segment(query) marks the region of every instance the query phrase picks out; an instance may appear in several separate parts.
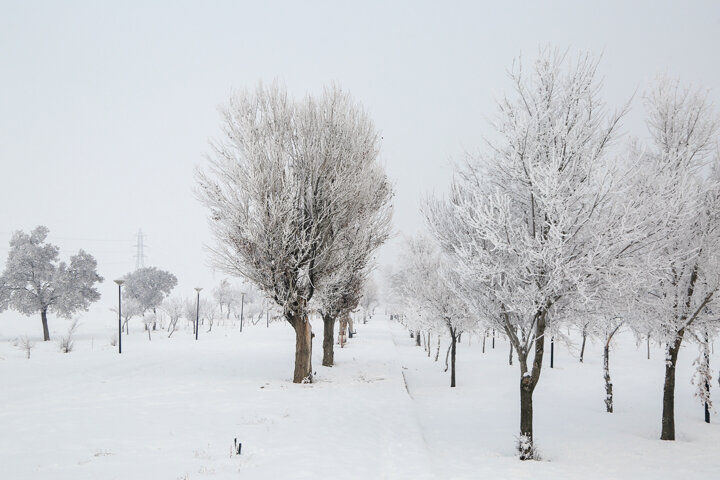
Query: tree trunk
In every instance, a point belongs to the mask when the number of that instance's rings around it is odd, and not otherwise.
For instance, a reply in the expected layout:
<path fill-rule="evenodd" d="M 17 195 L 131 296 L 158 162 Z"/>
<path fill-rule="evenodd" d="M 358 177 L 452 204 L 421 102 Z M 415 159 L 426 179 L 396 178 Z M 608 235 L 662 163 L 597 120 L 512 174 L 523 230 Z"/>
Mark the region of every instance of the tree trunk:
<path fill-rule="evenodd" d="M 606 394 L 605 402 L 606 406 L 606 411 L 609 413 L 613 413 L 613 387 L 610 376 L 609 371 L 609 341 L 604 345 L 603 362 L 604 375 Z"/>
<path fill-rule="evenodd" d="M 437 349 L 436 352 L 435 358 L 435 362 L 437 362 L 439 358 L 440 347 L 441 343 L 440 335 L 438 335 Z"/>
<path fill-rule="evenodd" d="M 682 329 L 677 333 L 675 341 L 667 346 L 665 366 L 665 375 L 663 399 L 662 425 L 661 440 L 675 440 L 674 405 L 675 371 L 677 358 L 685 329 Z"/>
<path fill-rule="evenodd" d="M 354 330 L 354 325 L 352 316 L 348 315 L 348 338 L 353 338 Z"/>
<path fill-rule="evenodd" d="M 43 332 L 43 339 L 44 341 L 48 341 L 50 340 L 48 324 L 47 315 L 47 310 L 46 308 L 41 310 L 41 317 Z"/>
<path fill-rule="evenodd" d="M 512 342 L 509 342 L 510 346 L 509 357 L 509 365 L 512 366 L 513 364 L 513 347 Z"/>
<path fill-rule="evenodd" d="M 312 383 L 312 366 L 311 362 L 312 352 L 312 330 L 310 322 L 306 315 L 302 314 L 297 314 L 293 319 L 292 325 L 296 334 L 296 344 L 295 363 L 293 379 L 293 383 Z"/>
<path fill-rule="evenodd" d="M 492 332 L 492 349 L 496 348 L 495 347 L 495 330 L 493 327 Z"/>
<path fill-rule="evenodd" d="M 335 318 L 328 316 L 323 316 L 323 356 L 322 365 L 330 367 L 334 366 L 334 332 Z"/>
<path fill-rule="evenodd" d="M 428 331 L 427 344 L 427 353 L 428 359 L 431 355 L 430 338 L 430 334 Z"/>
<path fill-rule="evenodd" d="M 550 368 L 554 368 L 554 337 L 551 337 L 551 341 L 550 360 Z"/>
<path fill-rule="evenodd" d="M 647 359 L 650 360 L 650 337 L 648 334 L 647 341 Z"/>
<path fill-rule="evenodd" d="M 520 460 L 531 460 L 534 458 L 533 437 L 533 411 L 532 396 L 533 390 L 531 376 L 524 376 L 521 378 L 520 391 L 521 410 L 520 429 L 520 436 L 518 448 L 520 455 Z"/>
<path fill-rule="evenodd" d="M 530 373 L 527 368 L 527 359 L 528 355 L 527 351 L 518 350 L 518 362 L 521 368 L 520 394 L 521 406 L 520 435 L 518 447 L 520 460 L 531 460 L 535 458 L 535 452 L 533 436 L 533 413 L 532 396 L 534 389 L 538 383 L 541 372 L 544 353 L 544 348 L 545 330 L 546 326 L 545 319 L 546 312 L 536 314 L 537 321 L 535 329 L 535 349 L 532 367 Z"/>
<path fill-rule="evenodd" d="M 444 372 L 447 372 L 449 367 L 448 360 L 449 362 L 449 357 L 452 346 L 453 345 L 450 345 L 446 353 L 445 366 Z"/>
<path fill-rule="evenodd" d="M 710 362 L 709 337 L 707 329 L 705 333 L 704 358 L 705 362 L 706 373 L 704 385 L 705 392 L 706 398 L 710 398 L 710 387 L 708 377 L 710 374 Z M 704 403 L 704 411 L 705 423 L 710 423 L 710 413 L 708 401 L 706 400 Z"/>
<path fill-rule="evenodd" d="M 415 334 L 416 344 L 416 346 L 420 347 L 421 345 L 421 339 L 420 332 L 418 329 Z"/>
<path fill-rule="evenodd" d="M 486 330 L 483 336 L 482 347 L 482 352 L 484 355 L 485 351 L 485 347 L 487 335 L 487 331 Z"/>
<path fill-rule="evenodd" d="M 450 327 L 451 337 L 451 387 L 456 387 L 456 350 L 457 336 L 454 329 Z"/>
<path fill-rule="evenodd" d="M 583 363 L 584 357 L 584 352 L 586 344 L 587 335 L 585 327 L 583 328 L 582 339 L 582 343 L 580 355 L 580 363 Z"/>

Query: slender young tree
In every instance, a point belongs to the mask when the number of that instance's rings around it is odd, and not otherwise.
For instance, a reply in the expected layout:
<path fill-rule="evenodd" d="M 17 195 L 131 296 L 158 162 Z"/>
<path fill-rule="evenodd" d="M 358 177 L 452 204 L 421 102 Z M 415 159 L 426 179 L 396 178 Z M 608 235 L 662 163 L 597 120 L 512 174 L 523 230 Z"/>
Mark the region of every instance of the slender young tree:
<path fill-rule="evenodd" d="M 637 308 L 646 315 L 647 330 L 666 344 L 661 440 L 675 440 L 674 396 L 676 363 L 684 338 L 698 336 L 717 318 L 711 312 L 717 312 L 720 283 L 720 165 L 717 152 L 718 132 L 718 120 L 708 101 L 705 93 L 695 89 L 684 88 L 677 83 L 662 80 L 647 98 L 649 128 L 653 145 L 640 156 L 644 162 L 644 175 L 638 180 L 638 185 L 662 222 L 657 228 L 661 235 L 660 247 L 652 265 L 644 265 L 638 274 L 647 286 L 645 295 L 640 298 Z"/>
<path fill-rule="evenodd" d="M 424 329 L 428 331 L 445 332 L 450 335 L 450 345 L 448 351 L 451 372 L 450 387 L 456 387 L 456 354 L 458 339 L 462 332 L 474 327 L 476 322 L 470 315 L 466 304 L 457 293 L 455 288 L 460 281 L 451 259 L 443 255 L 430 239 L 423 237 L 408 240 L 401 259 L 401 266 L 393 278 L 393 287 L 398 297 L 403 299 L 408 308 L 423 312 Z"/>
<path fill-rule="evenodd" d="M 622 210 L 615 205 L 614 196 L 621 194 L 613 183 L 612 167 L 608 153 L 624 110 L 609 116 L 598 96 L 599 87 L 595 79 L 597 61 L 587 54 L 571 63 L 564 55 L 545 51 L 535 63 L 531 78 L 526 78 L 520 64 L 510 72 L 515 95 L 500 101 L 494 137 L 486 154 L 470 161 L 458 174 L 447 201 L 429 201 L 425 208 L 434 235 L 457 261 L 463 281 L 464 296 L 473 309 L 508 336 L 516 352 L 520 374 L 520 433 L 518 449 L 522 460 L 535 458 L 532 396 L 540 377 L 547 336 L 580 305 L 593 299 L 600 283 L 617 280 L 610 273 L 623 268 L 623 260 L 647 234 L 640 225 L 626 227 Z"/>
<path fill-rule="evenodd" d="M 352 218 L 357 199 L 369 188 L 368 181 L 377 178 L 368 173 L 378 168 L 379 137 L 371 120 L 349 96 L 338 88 L 327 88 L 319 98 L 309 96 L 302 101 L 293 101 L 278 84 L 267 88 L 261 85 L 253 92 L 244 92 L 234 95 L 223 112 L 223 138 L 215 142 L 206 168 L 198 173 L 199 197 L 210 208 L 210 220 L 217 242 L 213 253 L 216 266 L 223 271 L 244 277 L 282 308 L 285 318 L 296 332 L 294 383 L 312 382 L 312 330 L 308 315 L 309 304 L 315 293 L 340 268 L 335 253 L 339 248 L 340 226 L 345 218 Z"/>

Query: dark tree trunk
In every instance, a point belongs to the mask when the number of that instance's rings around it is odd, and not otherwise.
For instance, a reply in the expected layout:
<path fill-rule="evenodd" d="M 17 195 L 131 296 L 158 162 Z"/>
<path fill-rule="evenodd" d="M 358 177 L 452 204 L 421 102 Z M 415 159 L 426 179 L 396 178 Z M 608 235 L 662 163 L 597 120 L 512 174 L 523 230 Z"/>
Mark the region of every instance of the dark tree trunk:
<path fill-rule="evenodd" d="M 674 407 L 675 369 L 678 355 L 684 333 L 684 328 L 677 333 L 675 341 L 671 344 L 668 344 L 667 349 L 665 365 L 665 376 L 663 398 L 662 427 L 661 440 L 675 440 Z"/>
<path fill-rule="evenodd" d="M 486 330 L 483 336 L 482 347 L 482 352 L 484 355 L 485 351 L 485 348 L 487 335 L 487 331 Z"/>
<path fill-rule="evenodd" d="M 420 347 L 421 345 L 421 339 L 420 332 L 418 329 L 415 334 L 416 344 L 416 346 Z"/>
<path fill-rule="evenodd" d="M 650 360 L 650 337 L 648 334 L 647 341 L 647 359 Z"/>
<path fill-rule="evenodd" d="M 609 372 L 609 341 L 604 345 L 603 362 L 604 375 L 606 394 L 605 402 L 606 406 L 606 411 L 609 413 L 613 413 L 613 386 Z"/>
<path fill-rule="evenodd" d="M 709 336 L 707 330 L 705 332 L 705 343 L 704 356 L 706 371 L 709 375 L 710 369 L 710 365 Z M 710 413 L 709 406 L 707 400 L 704 403 L 704 411 L 705 423 L 710 423 Z M 704 384 L 704 388 L 706 393 L 708 399 L 710 395 L 710 386 L 706 376 L 706 380 Z"/>
<path fill-rule="evenodd" d="M 495 347 L 495 330 L 493 327 L 492 332 L 492 349 L 496 348 Z"/>
<path fill-rule="evenodd" d="M 530 376 L 524 376 L 521 378 L 520 391 L 521 412 L 520 427 L 520 433 L 519 446 L 520 460 L 531 460 L 534 458 L 533 437 L 533 408 L 532 397 L 533 391 L 532 380 Z"/>
<path fill-rule="evenodd" d="M 43 339 L 44 341 L 48 341 L 50 340 L 48 324 L 47 315 L 47 310 L 46 308 L 41 310 L 41 317 L 43 332 Z"/>
<path fill-rule="evenodd" d="M 541 373 L 544 351 L 545 327 L 545 312 L 539 312 L 537 315 L 537 321 L 535 331 L 535 349 L 533 362 L 531 372 L 527 368 L 527 351 L 522 351 L 518 350 L 518 358 L 521 368 L 520 392 L 521 402 L 520 437 L 518 447 L 520 460 L 531 460 L 535 458 L 535 452 L 533 436 L 533 412 L 532 395 L 537 384 Z"/>
<path fill-rule="evenodd" d="M 587 335 L 585 327 L 583 328 L 582 339 L 582 344 L 580 354 L 580 363 L 583 363 L 584 357 L 584 352 L 586 344 Z"/>
<path fill-rule="evenodd" d="M 509 365 L 513 366 L 513 347 L 512 342 L 509 342 L 510 346 L 509 357 Z"/>
<path fill-rule="evenodd" d="M 427 356 L 430 357 L 431 355 L 430 338 L 430 334 L 428 331 L 427 342 Z"/>
<path fill-rule="evenodd" d="M 435 358 L 435 362 L 437 362 L 439 358 L 439 355 L 441 343 L 440 335 L 438 335 L 437 348 Z"/>
<path fill-rule="evenodd" d="M 554 337 L 551 337 L 551 341 L 550 360 L 550 368 L 554 368 Z"/>
<path fill-rule="evenodd" d="M 457 339 L 456 330 L 450 327 L 451 339 L 451 387 L 456 387 L 456 347 Z"/>
<path fill-rule="evenodd" d="M 334 366 L 334 332 L 335 318 L 329 316 L 323 316 L 323 358 L 322 365 L 330 367 Z"/>
<path fill-rule="evenodd" d="M 448 348 L 446 353 L 445 366 L 444 372 L 447 372 L 449 368 L 449 362 L 448 364 L 450 352 L 452 347 L 452 345 L 451 344 Z"/>
<path fill-rule="evenodd" d="M 312 355 L 312 330 L 310 322 L 306 315 L 302 314 L 296 314 L 292 319 L 291 323 L 296 333 L 296 341 L 295 364 L 293 378 L 293 383 L 312 383 L 312 365 L 311 361 Z"/>

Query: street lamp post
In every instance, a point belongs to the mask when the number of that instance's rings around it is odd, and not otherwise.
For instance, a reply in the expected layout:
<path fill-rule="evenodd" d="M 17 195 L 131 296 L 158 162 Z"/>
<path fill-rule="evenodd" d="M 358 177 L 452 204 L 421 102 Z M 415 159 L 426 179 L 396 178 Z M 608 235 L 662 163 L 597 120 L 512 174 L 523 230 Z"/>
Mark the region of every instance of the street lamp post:
<path fill-rule="evenodd" d="M 121 304 L 121 287 L 125 280 L 119 279 L 114 281 L 118 286 L 118 344 L 119 354 L 123 353 L 122 352 L 122 334 L 121 336 L 122 331 L 122 327 Z"/>
<path fill-rule="evenodd" d="M 197 308 L 196 312 L 195 333 L 195 339 L 198 340 L 199 322 L 199 299 L 200 291 L 203 289 L 200 287 L 196 287 L 195 289 L 197 293 Z"/>
<path fill-rule="evenodd" d="M 246 293 L 245 292 L 241 292 L 241 308 L 240 327 L 240 331 L 241 333 L 243 328 L 244 308 L 244 297 Z"/>

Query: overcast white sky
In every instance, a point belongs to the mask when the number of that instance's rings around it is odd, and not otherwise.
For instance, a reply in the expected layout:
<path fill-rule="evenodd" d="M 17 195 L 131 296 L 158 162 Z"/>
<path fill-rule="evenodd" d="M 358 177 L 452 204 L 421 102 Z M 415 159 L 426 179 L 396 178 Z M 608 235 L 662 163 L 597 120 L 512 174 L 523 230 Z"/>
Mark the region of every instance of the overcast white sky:
<path fill-rule="evenodd" d="M 519 53 L 531 60 L 542 45 L 603 53 L 604 95 L 610 107 L 618 107 L 662 72 L 709 88 L 716 105 L 720 106 L 720 1 L 491 2 L 340 2 L 204 1 L 49 2 L 0 0 L 0 257 L 3 265 L 11 231 L 48 225 L 51 240 L 60 246 L 63 259 L 82 247 L 97 257 L 104 282 L 100 306 L 106 311 L 114 299 L 112 280 L 133 269 L 135 236 L 140 227 L 147 234 L 147 263 L 175 272 L 181 282 L 177 293 L 190 295 L 195 284 L 211 288 L 225 275 L 211 271 L 203 245 L 212 243 L 204 210 L 192 194 L 194 167 L 202 163 L 208 139 L 219 133 L 217 106 L 225 102 L 233 88 L 253 87 L 260 80 L 280 79 L 297 95 L 320 90 L 323 84 L 337 81 L 366 106 L 384 136 L 382 158 L 396 187 L 395 231 L 409 234 L 423 226 L 417 207 L 425 194 L 444 191 L 450 178 L 449 162 L 479 148 L 489 119 L 495 114 L 494 99 L 509 87 L 505 71 Z M 629 134 L 643 135 L 641 103 L 637 101 L 625 124 Z M 380 262 L 393 261 L 397 240 L 382 251 Z"/>

